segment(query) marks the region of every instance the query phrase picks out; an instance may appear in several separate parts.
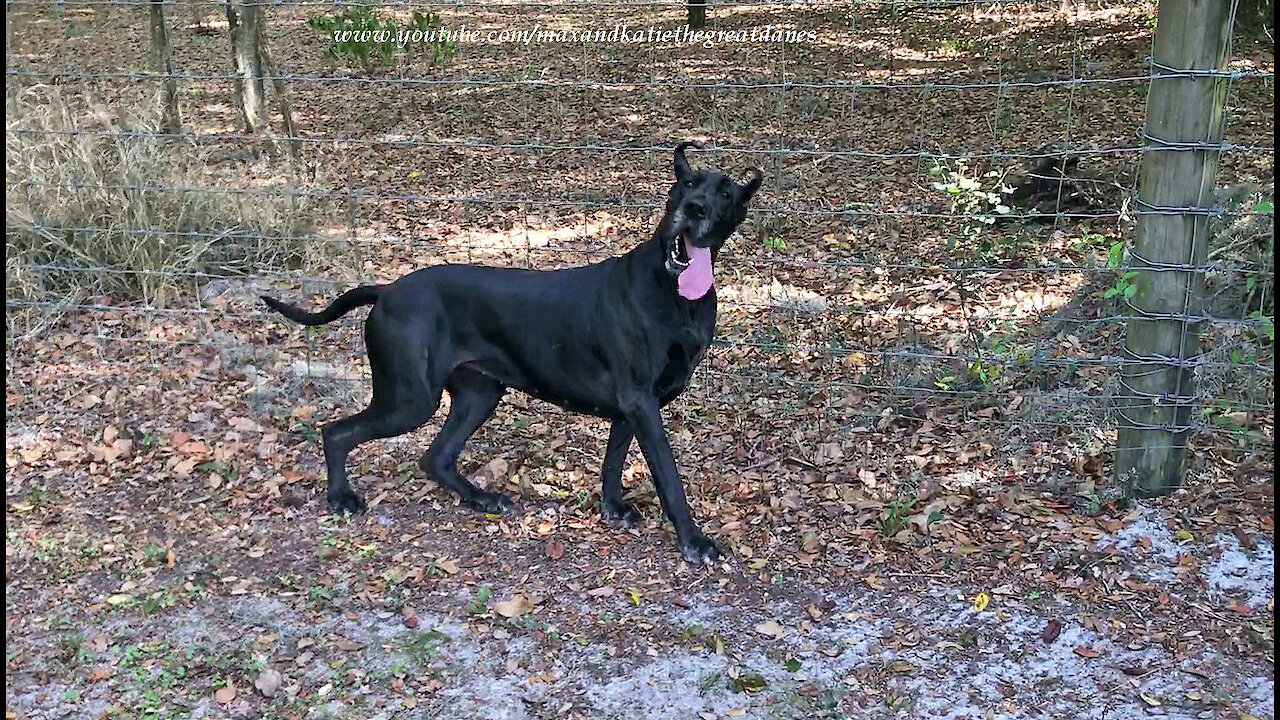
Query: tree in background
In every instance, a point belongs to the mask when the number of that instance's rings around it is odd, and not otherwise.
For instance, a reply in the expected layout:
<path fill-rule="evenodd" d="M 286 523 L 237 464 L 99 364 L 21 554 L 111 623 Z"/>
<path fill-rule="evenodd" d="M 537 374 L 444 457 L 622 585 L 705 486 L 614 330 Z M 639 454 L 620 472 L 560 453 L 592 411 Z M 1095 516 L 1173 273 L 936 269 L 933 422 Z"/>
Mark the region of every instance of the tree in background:
<path fill-rule="evenodd" d="M 688 16 L 688 23 L 691 29 L 699 29 L 704 27 L 706 18 L 706 0 L 688 0 L 687 8 Z"/>
<path fill-rule="evenodd" d="M 258 133 L 267 123 L 264 63 L 262 50 L 261 11 L 254 0 L 227 0 L 225 6 L 232 47 L 234 99 L 243 130 L 248 133 Z"/>
<path fill-rule="evenodd" d="M 163 111 L 161 129 L 167 133 L 178 133 L 181 129 L 181 122 L 177 100 L 177 85 L 173 70 L 173 64 L 162 0 L 151 0 L 150 9 L 151 60 L 156 70 L 166 76 L 163 87 Z"/>

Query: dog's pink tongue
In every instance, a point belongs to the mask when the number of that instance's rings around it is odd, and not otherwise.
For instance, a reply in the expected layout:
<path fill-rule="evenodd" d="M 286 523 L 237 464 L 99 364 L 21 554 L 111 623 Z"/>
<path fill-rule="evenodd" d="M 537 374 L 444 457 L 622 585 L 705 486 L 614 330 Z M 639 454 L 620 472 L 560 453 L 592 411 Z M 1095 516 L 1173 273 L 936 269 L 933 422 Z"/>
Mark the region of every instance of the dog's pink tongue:
<path fill-rule="evenodd" d="M 704 296 L 712 287 L 714 280 L 711 254 L 710 249 L 693 246 L 686 242 L 685 248 L 689 258 L 689 266 L 678 275 L 678 293 L 683 297 L 690 300 L 695 300 Z"/>

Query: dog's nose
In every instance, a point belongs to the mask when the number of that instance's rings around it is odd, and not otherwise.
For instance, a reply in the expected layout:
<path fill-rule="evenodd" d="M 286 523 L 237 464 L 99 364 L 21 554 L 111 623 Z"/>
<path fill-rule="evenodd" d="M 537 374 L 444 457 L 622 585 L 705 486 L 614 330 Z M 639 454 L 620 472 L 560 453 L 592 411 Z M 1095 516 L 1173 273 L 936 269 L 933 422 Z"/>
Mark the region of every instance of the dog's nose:
<path fill-rule="evenodd" d="M 686 213 L 696 218 L 701 219 L 706 217 L 706 209 L 704 204 L 699 201 L 688 201 L 686 204 Z"/>

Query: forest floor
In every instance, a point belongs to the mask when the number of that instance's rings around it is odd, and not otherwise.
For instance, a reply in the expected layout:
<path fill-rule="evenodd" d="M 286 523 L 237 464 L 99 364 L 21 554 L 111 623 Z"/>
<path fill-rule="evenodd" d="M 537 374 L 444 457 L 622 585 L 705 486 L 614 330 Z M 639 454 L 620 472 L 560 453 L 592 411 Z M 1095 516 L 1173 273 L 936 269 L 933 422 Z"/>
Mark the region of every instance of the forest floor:
<path fill-rule="evenodd" d="M 962 228 L 922 153 L 972 155 L 982 171 L 1056 141 L 1105 148 L 1131 146 L 1143 117 L 1147 83 L 1105 80 L 1146 76 L 1153 23 L 1142 2 L 1062 9 L 1058 2 L 1009 9 L 788 6 L 712 10 L 714 28 L 779 24 L 816 31 L 817 42 L 787 45 L 553 47 L 466 44 L 441 68 L 413 57 L 376 74 L 325 64 L 310 8 L 283 5 L 270 11 L 270 49 L 290 81 L 307 171 L 286 177 L 253 140 L 235 138 L 224 20 L 176 5 L 170 16 L 187 130 L 204 136 L 209 186 L 263 193 L 314 192 L 317 221 L 307 267 L 228 278 L 180 277 L 181 292 L 161 305 L 93 295 L 31 336 L 9 340 L 6 356 L 6 708 L 9 718 L 457 718 L 464 720 L 807 718 L 1274 718 L 1273 393 L 1271 344 L 1243 323 L 1251 307 L 1234 275 L 1219 297 L 1230 320 L 1205 328 L 1206 429 L 1195 434 L 1187 487 L 1164 499 L 1130 503 L 1111 482 L 1115 419 L 1108 405 L 1123 334 L 1111 288 L 1110 247 L 1132 234 L 1132 216 L 992 232 L 996 251 L 949 245 Z M 358 314 L 309 333 L 263 312 L 256 298 L 264 291 L 318 304 L 343 287 L 447 260 L 557 268 L 623 252 L 646 236 L 669 176 L 669 147 L 686 138 L 714 140 L 718 151 L 693 156 L 739 173 L 758 163 L 768 176 L 752 218 L 723 254 L 716 280 L 723 305 L 717 339 L 693 387 L 664 413 L 693 509 L 727 557 L 706 568 L 683 563 L 635 451 L 623 476 L 645 523 L 624 531 L 599 519 L 597 478 L 607 427 L 513 393 L 463 453 L 463 472 L 517 500 L 507 517 L 475 515 L 416 469 L 416 458 L 440 424 L 357 450 L 349 466 L 369 513 L 344 519 L 325 513 L 318 427 L 363 405 L 368 393 Z M 9 80 L 93 91 L 101 127 L 119 129 L 124 106 L 147 96 L 145 13 L 68 3 L 10 7 Z M 593 13 L 527 6 L 514 15 L 463 6 L 440 11 L 448 26 L 680 25 L 679 8 L 592 8 Z M 1273 83 L 1244 79 L 1232 84 L 1227 138 L 1241 145 L 1274 146 Z M 1271 153 L 1224 153 L 1219 185 L 1273 184 Z M 1238 38 L 1232 69 L 1271 72 L 1271 48 Z M 1091 155 L 1094 176 L 1132 172 L 1137 153 Z M 1012 86 L 1065 77 L 1098 82 Z M 798 81 L 783 89 L 733 85 Z"/>

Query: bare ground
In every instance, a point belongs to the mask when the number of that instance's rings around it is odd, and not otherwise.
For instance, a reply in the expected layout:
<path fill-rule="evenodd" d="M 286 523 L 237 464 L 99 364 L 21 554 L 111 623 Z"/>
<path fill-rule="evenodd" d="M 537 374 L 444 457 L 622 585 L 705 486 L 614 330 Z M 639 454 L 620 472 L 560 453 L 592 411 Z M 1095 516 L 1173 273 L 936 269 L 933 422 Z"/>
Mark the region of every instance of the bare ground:
<path fill-rule="evenodd" d="M 809 48 L 615 48 L 584 56 L 552 48 L 465 47 L 445 69 L 418 63 L 373 78 L 338 67 L 337 80 L 291 82 L 302 131 L 311 138 L 303 186 L 334 200 L 313 240 L 328 260 L 303 272 L 264 273 L 249 279 L 177 281 L 188 291 L 163 309 L 109 297 L 88 297 L 44 334 L 6 344 L 6 709 L 16 718 L 1273 718 L 1273 383 L 1270 344 L 1243 337 L 1238 324 L 1208 327 L 1204 342 L 1216 358 L 1250 349 L 1257 357 L 1201 376 L 1217 420 L 1196 436 L 1189 487 L 1164 500 L 1131 506 L 1109 480 L 1114 421 L 1106 401 L 1122 336 L 1107 290 L 1106 246 L 1132 232 L 1130 219 L 1059 225 L 1033 235 L 1030 250 L 985 260 L 962 280 L 943 263 L 979 261 L 947 248 L 958 223 L 914 151 L 1024 151 L 1054 139 L 1105 147 L 1130 142 L 1141 122 L 1145 84 L 939 91 L 920 81 L 1119 77 L 1145 74 L 1151 27 L 1143 4 L 989 10 L 776 10 L 794 27 L 815 27 L 823 40 Z M 358 316 L 310 335 L 258 310 L 256 293 L 270 291 L 316 298 L 359 280 L 390 279 L 424 263 L 467 260 L 554 268 L 631 248 L 651 224 L 650 207 L 666 178 L 666 151 L 555 150 L 501 145 L 664 146 L 698 136 L 735 148 L 790 148 L 769 156 L 729 151 L 716 160 L 766 165 L 760 210 L 726 253 L 716 281 L 726 302 L 714 347 L 695 387 L 668 410 L 667 422 L 695 510 L 731 558 L 710 569 L 680 563 L 637 455 L 624 478 L 647 522 L 633 531 L 607 527 L 598 519 L 597 467 L 603 450 L 602 423 L 514 396 L 476 437 L 463 458 L 470 476 L 516 495 L 518 507 L 506 518 L 480 518 L 457 505 L 416 470 L 415 459 L 436 428 L 364 448 L 353 457 L 353 477 L 372 511 L 352 521 L 323 514 L 317 427 L 366 401 Z M 127 8 L 18 9 L 10 27 L 9 67 L 48 73 L 144 68 L 145 20 Z M 273 49 L 282 68 L 299 74 L 325 73 L 305 10 L 272 11 Z M 1274 144 L 1271 84 L 1232 86 L 1229 138 L 1240 143 Z M 186 73 L 225 74 L 225 34 L 175 14 L 173 47 Z M 280 189 L 281 177 L 263 177 L 255 142 L 209 139 L 223 153 L 208 174 L 211 187 Z M 185 80 L 182 111 L 193 131 L 233 133 L 229 86 L 222 81 Z M 787 92 L 681 88 L 694 80 L 767 82 L 782 79 L 910 85 L 908 90 L 789 89 Z M 547 78 L 602 83 L 512 87 L 395 85 L 388 78 Z M 1263 152 L 1224 156 L 1222 182 L 1272 182 L 1273 166 Z M 560 10 L 514 18 L 458 9 L 445 18 L 488 26 L 570 21 Z M 679 12 L 602 9 L 596 21 L 678 23 Z M 146 94 L 140 83 L 88 82 L 111 107 Z M 1271 70 L 1270 50 L 1238 40 L 1235 68 Z M 723 27 L 771 20 L 759 10 L 715 11 Z M 1005 371 L 985 384 L 972 373 L 971 352 Z M 1091 162 L 1119 172 L 1135 158 L 1103 155 Z M 824 153 L 823 149 L 907 154 L 883 159 Z"/>

